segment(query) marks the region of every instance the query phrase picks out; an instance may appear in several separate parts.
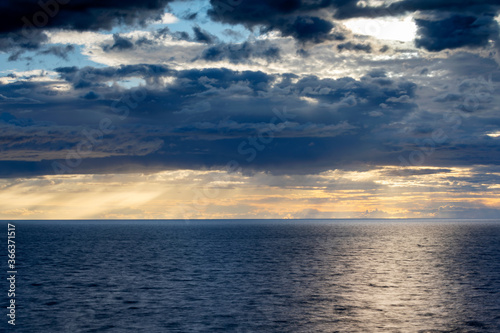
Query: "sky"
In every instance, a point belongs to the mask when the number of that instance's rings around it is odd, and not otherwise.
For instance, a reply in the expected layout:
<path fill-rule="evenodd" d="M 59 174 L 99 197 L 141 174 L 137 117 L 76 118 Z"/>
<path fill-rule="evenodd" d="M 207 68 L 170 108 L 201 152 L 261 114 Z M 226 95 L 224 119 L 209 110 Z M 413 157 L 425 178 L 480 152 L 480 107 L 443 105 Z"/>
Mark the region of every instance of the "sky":
<path fill-rule="evenodd" d="M 2 0 L 0 4 L 0 219 L 220 219 L 243 218 L 500 218 L 500 3 L 496 0 L 459 1 L 455 0 L 288 0 Z"/>

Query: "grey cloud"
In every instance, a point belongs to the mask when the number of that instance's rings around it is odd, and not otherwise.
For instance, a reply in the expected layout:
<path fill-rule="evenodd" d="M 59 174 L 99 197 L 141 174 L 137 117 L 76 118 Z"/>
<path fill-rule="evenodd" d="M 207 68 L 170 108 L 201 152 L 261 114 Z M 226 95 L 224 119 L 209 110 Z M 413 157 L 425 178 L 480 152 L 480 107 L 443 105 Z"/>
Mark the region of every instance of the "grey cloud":
<path fill-rule="evenodd" d="M 123 155 L 132 156 L 140 156 L 149 154 L 160 149 L 163 144 L 163 140 L 151 136 L 145 131 L 135 128 L 123 128 L 102 137 L 92 134 L 95 129 L 82 127 L 59 126 L 40 123 L 31 123 L 27 126 L 14 126 L 12 120 L 9 125 L 1 126 L 0 153 L 0 161 L 33 161 L 65 159 L 69 154 L 81 150 L 86 152 L 81 154 L 86 158 L 98 158 Z"/>
<path fill-rule="evenodd" d="M 489 39 L 498 40 L 500 30 L 498 24 L 492 16 L 483 16 L 479 17 L 473 16 L 454 15 L 448 18 L 433 20 L 416 19 L 415 21 L 418 27 L 419 38 L 415 40 L 416 47 L 424 48 L 429 51 L 441 51 L 445 49 L 453 49 L 463 47 L 475 48 L 487 46 Z"/>
<path fill-rule="evenodd" d="M 337 45 L 337 49 L 340 51 L 346 50 L 353 51 L 361 51 L 365 52 L 370 53 L 372 52 L 372 48 L 370 44 L 365 44 L 348 42 L 346 43 L 342 43 Z"/>
<path fill-rule="evenodd" d="M 282 36 L 290 36 L 301 42 L 305 42 L 320 43 L 329 40 L 342 40 L 344 37 L 341 33 L 333 31 L 335 25 L 330 21 L 318 16 L 320 10 L 328 8 L 332 3 L 332 1 L 313 2 L 296 0 L 297 1 L 287 1 L 277 0 L 267 1 L 261 0 L 248 2 L 244 1 L 233 6 L 222 6 L 220 1 L 210 0 L 212 7 L 207 14 L 214 20 L 232 24 L 242 24 L 250 28 L 257 26 L 264 26 L 264 31 L 276 30 L 281 32 Z"/>
<path fill-rule="evenodd" d="M 112 45 L 103 45 L 102 49 L 106 52 L 113 51 L 119 51 L 130 50 L 134 48 L 134 44 L 130 38 L 123 37 L 118 34 L 113 34 L 113 39 L 114 41 Z"/>
<path fill-rule="evenodd" d="M 280 57 L 280 49 L 272 44 L 265 41 L 257 41 L 255 42 L 245 42 L 241 44 L 228 44 L 222 43 L 211 47 L 205 50 L 204 51 L 201 57 L 203 60 L 212 61 L 219 61 L 227 59 L 233 63 L 239 63 L 254 58 L 262 58 L 271 61 L 277 61 Z"/>
<path fill-rule="evenodd" d="M 197 26 L 196 25 L 193 29 L 194 37 L 194 41 L 209 44 L 211 44 L 217 41 L 217 37 L 214 35 L 204 30 Z"/>
<path fill-rule="evenodd" d="M 130 150 L 122 149 L 122 155 L 112 155 L 85 159 L 76 172 L 104 172 L 117 169 L 126 171 L 136 168 L 159 170 L 166 168 L 200 168 L 221 167 L 234 158 L 246 171 L 262 171 L 304 174 L 368 163 L 372 165 L 400 165 L 400 155 L 408 159 L 409 154 L 424 147 L 434 130 L 441 128 L 446 136 L 446 141 L 435 145 L 433 153 L 426 157 L 423 165 L 446 168 L 450 165 L 499 164 L 500 141 L 485 136 L 487 126 L 500 126 L 500 121 L 493 109 L 495 99 L 489 102 L 484 100 L 483 109 L 472 115 L 457 128 L 454 123 L 443 121 L 443 114 L 419 108 L 419 104 L 434 103 L 446 105 L 457 101 L 433 102 L 442 92 L 420 96 L 431 82 L 419 75 L 422 66 L 434 72 L 434 63 L 421 60 L 406 61 L 406 65 L 414 66 L 415 75 L 406 79 L 388 74 L 394 70 L 381 62 L 362 79 L 344 78 L 332 79 L 309 76 L 268 74 L 255 71 L 234 71 L 222 68 L 182 70 L 173 70 L 166 66 L 148 64 L 99 68 L 62 67 L 57 69 L 62 79 L 75 88 L 63 94 L 44 94 L 49 89 L 46 82 L 19 82 L 0 86 L 0 94 L 11 98 L 28 97 L 15 91 L 30 89 L 30 97 L 46 104 L 30 104 L 37 121 L 46 120 L 58 121 L 51 126 L 69 126 L 76 130 L 82 126 L 96 126 L 102 117 L 111 117 L 118 131 L 131 131 L 148 142 L 165 142 L 160 148 L 142 156 L 133 155 Z M 140 88 L 126 89 L 104 83 L 125 80 L 132 77 L 142 77 L 146 83 L 142 89 L 145 98 L 129 109 L 128 119 L 119 120 L 113 105 Z M 19 161 L 2 164 L 5 176 L 15 167 L 26 172 L 52 173 L 49 162 Z M 274 132 L 272 142 L 252 147 L 251 142 L 271 124 L 287 123 L 283 130 Z M 462 80 L 455 91 L 448 89 L 448 94 L 480 90 L 479 82 Z M 461 63 L 465 57 L 457 55 L 439 63 L 441 68 L 466 68 Z M 8 104 L 10 114 L 20 118 L 25 109 L 22 105 Z M 281 112 L 285 109 L 293 118 L 281 120 L 273 113 L 274 107 Z M 30 147 L 15 146 L 21 151 L 10 150 L 19 156 Z M 494 97 L 498 88 L 498 80 L 491 81 Z M 35 145 L 41 160 L 46 148 Z M 455 76 L 448 78 L 435 78 L 444 82 L 457 81 Z M 252 155 L 250 149 L 254 149 L 256 155 L 251 163 L 247 161 Z M 163 77 L 169 77 L 168 85 L 161 83 Z M 133 124 L 140 125 L 134 132 L 129 128 Z M 56 155 L 49 149 L 46 158 Z M 245 141 L 242 153 L 237 150 Z M 468 56 L 467 64 L 476 57 Z M 410 81 L 417 78 L 419 84 Z"/>
<path fill-rule="evenodd" d="M 341 5 L 336 6 L 335 17 L 339 19 L 345 19 L 357 17 L 374 17 L 397 16 L 404 14 L 417 12 L 418 11 L 426 13 L 453 13 L 476 14 L 497 12 L 500 6 L 496 0 L 478 0 L 472 1 L 450 0 L 407 0 L 392 2 L 388 5 L 374 6 L 358 6 L 356 1 L 348 1 L 343 1 Z"/>
<path fill-rule="evenodd" d="M 7 0 L 0 12 L 0 50 L 12 53 L 11 60 L 16 60 L 25 50 L 38 50 L 48 38 L 45 32 L 51 29 L 64 29 L 82 31 L 88 31 L 111 30 L 114 26 L 127 25 L 145 25 L 150 19 L 160 19 L 169 0 L 146 0 L 138 2 L 134 0 L 113 0 L 99 1 L 95 0 L 75 1 L 51 1 L 25 0 L 21 1 L 13 0 Z"/>
<path fill-rule="evenodd" d="M 13 104 L 40 104 L 43 103 L 39 101 L 31 98 L 25 97 L 8 97 L 1 94 L 0 95 L 0 103 L 8 104 L 6 103 Z"/>
<path fill-rule="evenodd" d="M 114 0 L 98 1 L 94 0 L 78 1 L 67 1 L 63 4 L 58 2 L 48 3 L 32 0 L 19 1 L 15 0 L 7 0 L 6 5 L 0 14 L 0 33 L 6 33 L 20 31 L 24 28 L 27 35 L 38 28 L 59 28 L 79 30 L 97 30 L 104 29 L 109 30 L 120 24 L 143 24 L 149 19 L 160 18 L 165 7 L 170 1 L 166 0 L 145 0 L 138 2 L 134 0 Z"/>
<path fill-rule="evenodd" d="M 63 59 L 67 61 L 69 60 L 68 54 L 74 51 L 75 47 L 72 45 L 67 45 L 65 46 L 52 46 L 48 47 L 45 49 L 38 52 L 38 54 L 46 55 L 51 54 Z"/>

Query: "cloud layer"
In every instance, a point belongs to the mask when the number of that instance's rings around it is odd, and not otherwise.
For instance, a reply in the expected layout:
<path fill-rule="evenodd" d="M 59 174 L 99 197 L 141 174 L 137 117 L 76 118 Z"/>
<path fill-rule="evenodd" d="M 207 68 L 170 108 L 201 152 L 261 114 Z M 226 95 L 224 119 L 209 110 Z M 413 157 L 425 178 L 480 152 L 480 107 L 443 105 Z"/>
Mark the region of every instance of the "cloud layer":
<path fill-rule="evenodd" d="M 226 205 L 215 200 L 192 216 L 247 216 L 284 217 L 369 217 L 494 216 L 500 159 L 500 80 L 499 1 L 353 1 L 273 0 L 269 1 L 211 0 L 189 1 L 169 0 L 123 1 L 65 0 L 7 1 L 0 12 L 0 49 L 4 62 L 0 75 L 0 177 L 8 194 L 28 193 L 30 178 L 43 189 L 46 181 L 73 186 L 81 176 L 87 182 L 92 177 L 132 177 L 145 199 L 129 212 L 161 217 L 150 205 L 162 190 L 148 192 L 138 185 L 151 175 L 151 180 L 187 173 L 183 185 L 203 179 L 198 188 L 214 182 L 204 178 L 206 173 L 225 174 L 228 182 L 227 197 L 239 197 Z M 392 191 L 409 186 L 404 207 L 398 210 Z M 395 21 L 408 36 L 384 40 Z M 29 213 L 31 207 L 21 206 L 2 210 L 6 216 Z M 248 189 L 257 196 L 245 204 L 237 189 Z M 30 206 L 40 213 L 52 205 L 52 197 L 38 207 L 35 198 Z M 91 216 L 115 216 L 121 205 L 112 210 L 96 210 Z M 340 188 L 349 205 L 335 210 L 328 205 L 342 205 L 342 200 L 333 193 Z M 424 187 L 442 188 L 440 195 L 420 190 Z M 265 200 L 274 200 L 280 204 L 274 210 Z M 393 203 L 385 205 L 373 198 L 378 196 Z M 281 207 L 296 205 L 292 214 Z M 423 198 L 416 209 L 410 203 Z"/>

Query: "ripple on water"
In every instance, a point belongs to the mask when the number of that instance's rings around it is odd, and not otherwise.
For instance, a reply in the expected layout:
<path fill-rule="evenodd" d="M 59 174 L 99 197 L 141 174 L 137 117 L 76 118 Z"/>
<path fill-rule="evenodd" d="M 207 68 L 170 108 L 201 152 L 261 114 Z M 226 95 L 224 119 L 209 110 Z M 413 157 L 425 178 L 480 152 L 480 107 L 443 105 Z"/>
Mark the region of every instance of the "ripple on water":
<path fill-rule="evenodd" d="M 116 222 L 112 224 L 83 222 L 65 223 L 46 221 L 19 226 L 19 259 L 24 265 L 19 283 L 19 323 L 26 332 L 203 332 L 215 331 L 253 332 L 500 332 L 500 224 L 471 222 L 450 223 L 388 222 L 320 222 L 316 221 L 264 222 L 255 221 L 174 223 L 138 221 Z"/>

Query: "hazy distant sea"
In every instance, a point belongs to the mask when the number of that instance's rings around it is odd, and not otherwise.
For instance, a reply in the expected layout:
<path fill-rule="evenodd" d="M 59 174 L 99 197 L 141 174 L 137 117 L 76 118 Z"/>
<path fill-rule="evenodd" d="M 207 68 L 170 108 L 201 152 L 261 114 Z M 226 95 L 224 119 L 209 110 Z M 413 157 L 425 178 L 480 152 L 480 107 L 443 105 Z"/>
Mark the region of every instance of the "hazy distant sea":
<path fill-rule="evenodd" d="M 388 221 L 326 220 L 275 221 L 239 220 L 230 221 L 16 221 L 17 287 L 16 297 L 17 311 L 15 331 L 22 332 L 415 332 L 500 332 L 500 225 L 499 221 L 407 220 Z M 0 253 L 5 264 L 2 295 L 7 296 L 7 245 Z M 4 306 L 1 327 L 8 328 Z M 2 221 L 2 227 L 7 235 L 7 221 Z"/>

